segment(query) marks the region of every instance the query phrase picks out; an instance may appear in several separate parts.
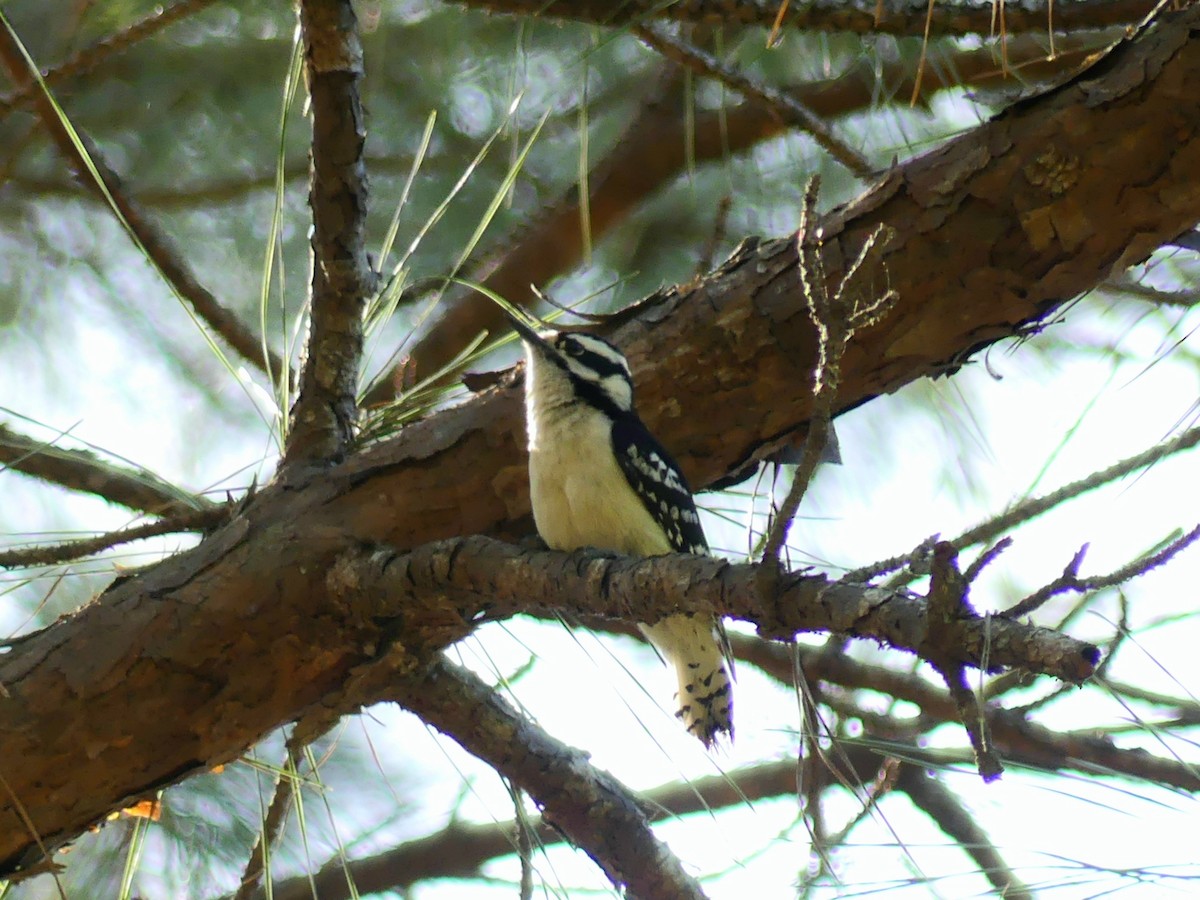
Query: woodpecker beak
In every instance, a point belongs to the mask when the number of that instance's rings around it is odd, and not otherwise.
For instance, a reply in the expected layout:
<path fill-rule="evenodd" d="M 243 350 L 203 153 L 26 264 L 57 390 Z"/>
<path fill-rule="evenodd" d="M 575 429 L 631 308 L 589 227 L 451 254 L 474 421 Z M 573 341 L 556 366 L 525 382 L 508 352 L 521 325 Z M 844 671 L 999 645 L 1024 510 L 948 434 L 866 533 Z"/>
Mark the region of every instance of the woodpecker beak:
<path fill-rule="evenodd" d="M 506 312 L 511 325 L 526 345 L 535 348 L 544 354 L 553 355 L 553 349 L 543 337 L 518 317 Z"/>

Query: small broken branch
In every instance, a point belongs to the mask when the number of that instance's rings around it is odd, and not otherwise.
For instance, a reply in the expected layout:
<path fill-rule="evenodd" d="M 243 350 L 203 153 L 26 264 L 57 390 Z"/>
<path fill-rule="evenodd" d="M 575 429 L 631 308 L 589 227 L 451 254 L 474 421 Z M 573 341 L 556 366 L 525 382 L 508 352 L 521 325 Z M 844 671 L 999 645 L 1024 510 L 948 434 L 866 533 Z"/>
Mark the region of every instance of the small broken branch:
<path fill-rule="evenodd" d="M 991 740 L 987 722 L 978 699 L 967 683 L 966 668 L 957 657 L 956 644 L 962 622 L 979 619 L 968 603 L 969 581 L 958 571 L 954 547 L 946 542 L 939 542 L 934 549 L 931 571 L 927 635 L 920 649 L 922 655 L 943 677 L 970 739 L 978 770 L 985 781 L 992 781 L 1004 771 Z"/>

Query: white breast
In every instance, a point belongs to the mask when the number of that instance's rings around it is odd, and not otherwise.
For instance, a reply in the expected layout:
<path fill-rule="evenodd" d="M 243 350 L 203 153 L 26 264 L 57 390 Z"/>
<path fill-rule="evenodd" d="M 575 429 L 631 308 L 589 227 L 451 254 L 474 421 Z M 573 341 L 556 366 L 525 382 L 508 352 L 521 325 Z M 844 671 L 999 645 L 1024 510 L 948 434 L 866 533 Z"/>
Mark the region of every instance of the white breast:
<path fill-rule="evenodd" d="M 551 548 L 566 550 L 587 546 L 634 555 L 654 555 L 672 552 L 672 548 L 659 527 L 628 483 L 612 453 L 609 420 L 600 414 L 588 410 L 558 419 L 551 423 L 540 423 L 530 438 L 530 476 L 532 505 L 538 532 Z"/>

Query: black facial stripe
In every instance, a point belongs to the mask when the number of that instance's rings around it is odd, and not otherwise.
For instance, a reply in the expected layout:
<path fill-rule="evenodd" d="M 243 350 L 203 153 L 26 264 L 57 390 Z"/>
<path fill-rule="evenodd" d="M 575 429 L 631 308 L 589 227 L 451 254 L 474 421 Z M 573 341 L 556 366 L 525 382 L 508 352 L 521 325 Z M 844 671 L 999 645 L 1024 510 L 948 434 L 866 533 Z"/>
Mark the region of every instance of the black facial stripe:
<path fill-rule="evenodd" d="M 620 351 L 598 338 L 590 336 L 587 341 L 570 334 L 560 334 L 555 342 L 556 349 L 566 357 L 578 360 L 581 365 L 595 372 L 602 379 L 611 375 L 619 375 L 628 381 L 630 373 L 627 365 L 620 357 Z M 589 348 L 592 343 L 603 344 L 610 352 L 606 354 Z"/>
<path fill-rule="evenodd" d="M 595 352 L 584 349 L 583 351 L 573 356 L 583 366 L 597 373 L 600 379 L 613 375 L 619 376 L 625 380 L 629 379 L 629 371 L 617 361 Z"/>
<path fill-rule="evenodd" d="M 577 394 L 586 402 L 602 411 L 610 417 L 615 419 L 628 413 L 622 410 L 613 402 L 611 397 L 602 389 L 598 383 L 580 378 L 562 364 L 564 369 L 570 378 Z"/>

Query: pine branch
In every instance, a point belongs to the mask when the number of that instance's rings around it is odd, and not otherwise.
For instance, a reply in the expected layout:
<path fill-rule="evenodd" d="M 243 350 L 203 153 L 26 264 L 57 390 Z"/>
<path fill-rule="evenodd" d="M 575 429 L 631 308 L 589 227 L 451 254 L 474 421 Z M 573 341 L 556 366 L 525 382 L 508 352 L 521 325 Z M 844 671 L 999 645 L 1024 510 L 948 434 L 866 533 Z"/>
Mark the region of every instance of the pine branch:
<path fill-rule="evenodd" d="M 304 0 L 299 7 L 313 124 L 310 206 L 313 214 L 310 330 L 282 466 L 340 460 L 349 446 L 357 414 L 356 387 L 363 350 L 363 311 L 375 280 L 366 255 L 365 236 L 368 195 L 363 151 L 367 134 L 358 88 L 363 77 L 363 61 L 355 14 L 350 0 Z"/>
<path fill-rule="evenodd" d="M 688 161 L 698 166 L 741 153 L 788 130 L 789 121 L 766 105 L 747 103 L 718 111 L 699 111 L 691 122 L 665 95 L 656 92 L 648 96 L 606 158 L 595 166 L 588 180 L 591 237 L 594 245 L 629 216 L 638 206 L 678 175 Z M 538 302 L 530 286 L 544 284 L 578 265 L 584 252 L 577 190 L 574 186 L 554 202 L 532 216 L 530 225 L 505 247 L 499 249 L 466 276 L 521 307 Z M 997 66 L 993 47 L 959 49 L 939 56 L 923 75 L 917 103 L 927 103 L 942 90 L 964 87 L 983 89 L 1011 88 L 1017 75 L 1027 84 L 1059 79 L 1077 69 L 1092 49 L 1110 43 L 1099 36 L 1069 36 L 1058 41 L 1059 55 L 1049 58 L 1040 35 L 1022 35 L 1009 42 L 1009 73 Z M 830 118 L 850 115 L 892 101 L 907 105 L 917 87 L 909 60 L 900 58 L 862 64 L 837 77 L 794 86 L 789 93 L 816 116 Z M 440 304 L 438 319 L 411 349 L 411 361 L 417 372 L 433 373 L 447 364 L 480 333 L 506 327 L 496 304 L 472 290 L 450 291 Z M 366 398 L 367 406 L 385 402 L 394 395 L 391 371 L 373 385 Z"/>
<path fill-rule="evenodd" d="M 928 15 L 929 5 L 925 0 L 894 0 L 888 4 L 863 0 L 826 0 L 791 6 L 783 24 L 784 30 L 846 32 L 865 36 L 879 34 L 914 37 L 924 37 L 928 18 L 928 36 L 991 36 L 995 30 L 995 13 L 990 5 L 937 4 Z M 779 12 L 778 0 L 683 0 L 669 5 L 645 0 L 494 0 L 458 0 L 467 6 L 510 15 L 527 15 L 591 23 L 611 27 L 664 19 L 703 25 L 752 26 L 771 29 Z M 1048 31 L 1052 7 L 1054 30 L 1072 31 L 1130 25 L 1141 21 L 1157 4 L 1151 0 L 1081 0 L 1067 4 L 1024 4 L 1005 8 L 1005 23 L 1008 34 Z"/>
<path fill-rule="evenodd" d="M 612 776 L 591 766 L 583 752 L 566 746 L 514 710 L 494 689 L 470 672 L 442 658 L 422 677 L 402 684 L 394 699 L 529 793 L 543 811 L 543 818 L 565 833 L 573 844 L 586 852 L 618 888 L 624 887 L 632 898 L 703 898 L 699 885 L 651 830 L 646 814 L 632 794 Z"/>
<path fill-rule="evenodd" d="M 0 463 L 5 467 L 71 490 L 95 495 L 113 503 L 147 514 L 166 517 L 191 516 L 199 511 L 211 509 L 213 505 L 204 498 L 188 493 L 146 470 L 121 467 L 88 450 L 58 448 L 52 443 L 39 440 L 17 433 L 0 423 Z"/>

